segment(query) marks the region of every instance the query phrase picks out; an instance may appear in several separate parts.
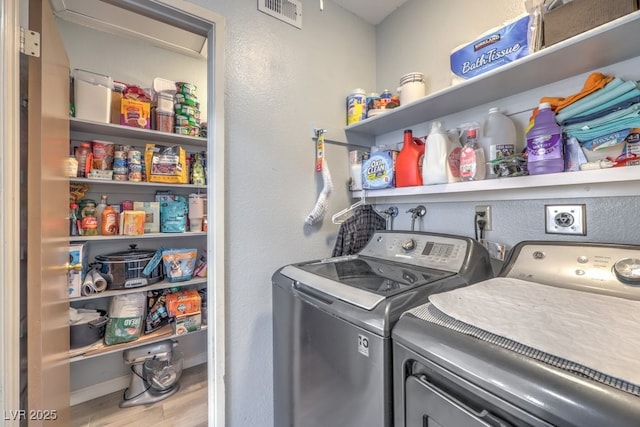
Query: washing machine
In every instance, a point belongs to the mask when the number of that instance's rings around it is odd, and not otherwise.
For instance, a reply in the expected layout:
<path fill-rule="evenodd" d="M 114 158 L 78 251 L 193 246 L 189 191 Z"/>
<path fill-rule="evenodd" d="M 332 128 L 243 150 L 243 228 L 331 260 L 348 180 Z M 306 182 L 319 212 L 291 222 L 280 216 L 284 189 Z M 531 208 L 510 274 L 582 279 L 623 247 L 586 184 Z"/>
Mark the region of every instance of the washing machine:
<path fill-rule="evenodd" d="M 273 316 L 274 401 L 274 425 L 280 427 L 320 427 L 324 426 L 367 427 L 391 427 L 393 419 L 393 394 L 391 330 L 402 312 L 426 302 L 430 294 L 447 291 L 490 278 L 493 274 L 488 253 L 479 243 L 466 237 L 422 232 L 377 231 L 358 254 L 317 260 L 284 266 L 276 271 L 272 276 Z"/>
<path fill-rule="evenodd" d="M 392 335 L 394 363 L 395 427 L 537 426 L 605 426 L 628 427 L 640 425 L 640 282 L 640 246 L 608 244 L 528 241 L 517 244 L 497 277 L 462 288 L 430 296 L 429 301 L 404 313 L 395 326 Z"/>

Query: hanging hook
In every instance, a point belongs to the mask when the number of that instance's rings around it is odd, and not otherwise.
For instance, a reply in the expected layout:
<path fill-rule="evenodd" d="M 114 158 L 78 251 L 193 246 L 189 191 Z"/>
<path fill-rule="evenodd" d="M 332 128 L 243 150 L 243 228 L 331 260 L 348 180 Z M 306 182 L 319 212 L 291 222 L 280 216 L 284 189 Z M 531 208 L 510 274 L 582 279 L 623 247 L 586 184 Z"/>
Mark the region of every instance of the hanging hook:
<path fill-rule="evenodd" d="M 327 131 L 326 129 L 318 128 L 314 128 L 314 133 L 316 138 L 318 138 L 322 135 L 326 133 L 327 133 Z"/>

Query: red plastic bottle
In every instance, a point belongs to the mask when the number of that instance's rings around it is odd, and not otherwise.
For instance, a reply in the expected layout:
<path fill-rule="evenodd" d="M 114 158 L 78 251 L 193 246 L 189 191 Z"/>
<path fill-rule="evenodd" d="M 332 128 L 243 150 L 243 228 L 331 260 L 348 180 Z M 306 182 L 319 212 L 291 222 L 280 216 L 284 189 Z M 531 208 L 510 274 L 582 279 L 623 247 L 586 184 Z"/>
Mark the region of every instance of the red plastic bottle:
<path fill-rule="evenodd" d="M 414 138 L 412 134 L 412 130 L 405 130 L 404 135 L 403 146 L 396 159 L 396 187 L 420 186 L 423 184 L 422 177 L 422 162 L 425 150 L 425 146 L 424 141 L 419 138 Z"/>

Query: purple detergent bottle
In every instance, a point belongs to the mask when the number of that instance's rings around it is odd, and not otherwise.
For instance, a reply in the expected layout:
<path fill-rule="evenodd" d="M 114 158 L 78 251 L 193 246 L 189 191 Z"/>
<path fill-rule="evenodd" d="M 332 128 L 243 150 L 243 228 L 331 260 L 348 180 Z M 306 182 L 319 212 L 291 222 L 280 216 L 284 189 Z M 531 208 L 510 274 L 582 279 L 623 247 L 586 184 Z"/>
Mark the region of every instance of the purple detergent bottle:
<path fill-rule="evenodd" d="M 562 131 L 560 126 L 556 123 L 555 114 L 551 109 L 549 103 L 540 103 L 538 114 L 535 116 L 533 125 L 526 135 L 528 154 L 527 167 L 530 175 L 564 172 L 564 147 Z"/>

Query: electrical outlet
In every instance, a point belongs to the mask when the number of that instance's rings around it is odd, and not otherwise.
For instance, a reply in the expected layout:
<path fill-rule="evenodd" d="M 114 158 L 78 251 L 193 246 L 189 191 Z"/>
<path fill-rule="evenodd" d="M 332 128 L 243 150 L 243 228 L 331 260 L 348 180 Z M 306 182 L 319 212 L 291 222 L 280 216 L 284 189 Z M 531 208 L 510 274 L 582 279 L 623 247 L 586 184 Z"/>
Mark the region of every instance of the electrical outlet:
<path fill-rule="evenodd" d="M 485 221 L 485 225 L 484 230 L 487 231 L 492 231 L 491 205 L 480 205 L 475 207 L 476 218 L 476 222 L 481 219 Z"/>
<path fill-rule="evenodd" d="M 545 205 L 545 229 L 547 234 L 559 234 L 582 235 L 586 235 L 586 205 L 583 204 L 579 205 Z"/>

